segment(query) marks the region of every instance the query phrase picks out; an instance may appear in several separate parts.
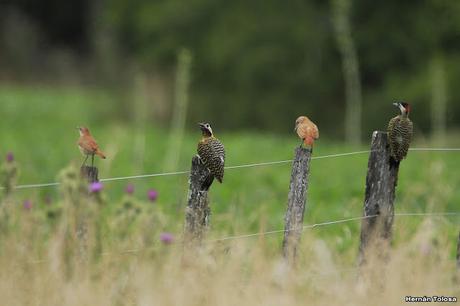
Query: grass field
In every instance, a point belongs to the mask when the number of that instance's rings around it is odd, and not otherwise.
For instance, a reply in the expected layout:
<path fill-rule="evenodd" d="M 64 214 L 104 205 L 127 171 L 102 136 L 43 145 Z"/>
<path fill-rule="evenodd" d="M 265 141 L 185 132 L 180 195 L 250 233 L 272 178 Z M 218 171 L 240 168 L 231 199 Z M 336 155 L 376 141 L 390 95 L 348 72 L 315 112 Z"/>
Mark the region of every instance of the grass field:
<path fill-rule="evenodd" d="M 354 266 L 358 249 L 360 222 L 351 222 L 305 231 L 302 241 L 298 274 L 283 272 L 279 251 L 282 234 L 209 245 L 195 259 L 181 258 L 180 236 L 182 230 L 188 187 L 188 175 L 174 175 L 162 177 L 106 182 L 102 196 L 86 197 L 68 186 L 74 183 L 65 181 L 63 186 L 18 190 L 11 196 L 3 199 L 3 207 L 8 206 L 7 226 L 3 226 L 0 261 L 5 268 L 0 276 L 0 301 L 5 305 L 261 305 L 316 304 L 345 303 L 352 298 L 357 305 L 369 305 L 369 296 L 355 284 Z M 164 172 L 169 133 L 149 123 L 142 128 L 126 118 L 118 118 L 110 96 L 102 92 L 65 89 L 1 87 L 0 92 L 0 113 L 4 116 L 0 122 L 1 157 L 12 151 L 20 170 L 18 184 L 57 182 L 61 170 L 78 167 L 83 160 L 76 146 L 78 125 L 88 125 L 108 156 L 108 160 L 97 160 L 101 178 Z M 387 272 L 389 285 L 382 289 L 383 299 L 374 294 L 372 301 L 386 305 L 403 304 L 404 295 L 460 295 L 454 280 L 455 252 L 459 220 L 457 216 L 445 218 L 402 217 L 395 220 L 394 255 Z M 222 185 L 215 183 L 210 192 L 212 215 L 209 239 L 283 228 L 290 174 L 290 163 L 228 170 Z M 396 201 L 396 212 L 436 212 L 459 211 L 460 194 L 458 168 L 460 157 L 459 152 L 411 152 L 401 166 Z M 305 224 L 361 216 L 368 154 L 312 160 Z M 220 132 L 216 123 L 213 129 L 226 146 L 228 166 L 291 159 L 298 141 L 295 135 Z M 71 264 L 76 241 L 69 238 L 73 217 L 89 206 L 88 223 L 101 235 L 88 244 L 105 255 L 90 264 Z M 196 128 L 187 131 L 181 147 L 177 170 L 188 170 L 201 132 Z M 330 141 L 323 134 L 314 152 L 314 157 L 369 149 L 367 145 L 357 148 Z M 174 232 L 176 239 L 174 245 L 162 245 L 158 238 L 161 232 Z M 414 147 L 432 147 L 428 140 L 418 136 Z M 146 198 L 149 188 L 158 191 L 158 199 L 153 203 Z M 124 194 L 127 183 L 135 186 L 134 196 Z M 31 200 L 33 207 L 30 211 L 23 208 L 24 200 Z M 131 255 L 121 252 L 132 248 L 144 250 Z M 460 141 L 452 137 L 448 145 L 460 147 Z M 74 211 L 65 208 L 79 202 Z M 59 217 L 50 217 L 50 211 L 60 213 Z"/>

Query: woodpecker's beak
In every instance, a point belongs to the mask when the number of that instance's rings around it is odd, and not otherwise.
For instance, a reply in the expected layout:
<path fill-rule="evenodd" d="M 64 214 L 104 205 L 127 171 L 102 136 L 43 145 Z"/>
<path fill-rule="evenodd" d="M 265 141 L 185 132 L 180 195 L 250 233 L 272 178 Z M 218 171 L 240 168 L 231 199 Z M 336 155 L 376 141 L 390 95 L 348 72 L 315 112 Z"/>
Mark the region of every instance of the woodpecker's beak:
<path fill-rule="evenodd" d="M 203 130 L 204 129 L 206 129 L 205 124 L 206 123 L 198 123 L 199 127 Z"/>
<path fill-rule="evenodd" d="M 78 130 L 82 129 L 80 127 L 76 127 L 77 131 Z"/>
<path fill-rule="evenodd" d="M 399 103 L 393 103 L 394 106 L 399 108 Z"/>

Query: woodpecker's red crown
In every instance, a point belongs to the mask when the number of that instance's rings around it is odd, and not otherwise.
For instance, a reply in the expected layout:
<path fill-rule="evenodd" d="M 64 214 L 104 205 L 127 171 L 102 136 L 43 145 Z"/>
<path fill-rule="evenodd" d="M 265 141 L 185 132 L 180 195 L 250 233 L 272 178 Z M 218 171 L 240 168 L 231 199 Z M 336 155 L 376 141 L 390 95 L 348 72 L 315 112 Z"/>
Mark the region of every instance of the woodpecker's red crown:
<path fill-rule="evenodd" d="M 393 105 L 399 108 L 401 112 L 401 114 L 409 114 L 411 110 L 411 107 L 409 103 L 403 102 L 395 102 L 397 103 L 393 103 Z"/>

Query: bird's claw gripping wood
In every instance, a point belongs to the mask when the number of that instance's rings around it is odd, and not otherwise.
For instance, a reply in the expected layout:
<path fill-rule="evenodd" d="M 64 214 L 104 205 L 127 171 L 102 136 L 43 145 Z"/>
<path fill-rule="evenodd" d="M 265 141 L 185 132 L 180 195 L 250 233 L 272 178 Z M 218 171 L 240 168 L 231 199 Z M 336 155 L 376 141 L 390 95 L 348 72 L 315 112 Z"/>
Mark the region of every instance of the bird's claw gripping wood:
<path fill-rule="evenodd" d="M 88 179 L 86 180 L 90 183 L 98 182 L 99 181 L 98 176 L 98 168 L 96 167 L 86 166 L 82 166 L 80 169 L 80 173 L 83 178 Z"/>

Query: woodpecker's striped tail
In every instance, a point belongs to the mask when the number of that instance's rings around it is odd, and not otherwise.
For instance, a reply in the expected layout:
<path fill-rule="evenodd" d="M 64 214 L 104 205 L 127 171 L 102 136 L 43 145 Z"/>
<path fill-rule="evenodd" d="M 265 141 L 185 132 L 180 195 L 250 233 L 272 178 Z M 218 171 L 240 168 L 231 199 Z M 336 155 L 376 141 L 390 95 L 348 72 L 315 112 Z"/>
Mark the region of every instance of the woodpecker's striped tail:
<path fill-rule="evenodd" d="M 213 175 L 210 173 L 209 172 L 202 184 L 201 189 L 202 190 L 206 191 L 209 190 L 209 189 L 212 184 L 214 180 L 214 175 Z"/>
<path fill-rule="evenodd" d="M 400 164 L 400 161 L 395 160 L 392 156 L 390 156 L 389 165 L 390 163 L 390 168 L 398 168 Z"/>

